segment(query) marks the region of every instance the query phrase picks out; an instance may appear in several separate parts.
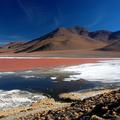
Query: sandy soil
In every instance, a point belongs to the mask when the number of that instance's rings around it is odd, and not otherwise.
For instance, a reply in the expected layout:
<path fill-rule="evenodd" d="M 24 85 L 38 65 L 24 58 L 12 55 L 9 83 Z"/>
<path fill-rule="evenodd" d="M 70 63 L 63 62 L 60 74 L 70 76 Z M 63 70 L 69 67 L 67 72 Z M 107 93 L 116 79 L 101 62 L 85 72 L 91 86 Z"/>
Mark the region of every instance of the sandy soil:
<path fill-rule="evenodd" d="M 77 100 L 81 100 L 91 97 L 102 94 L 112 92 L 110 91 L 114 91 L 111 89 L 105 89 L 101 90 L 96 90 L 84 92 L 75 92 L 67 93 L 63 93 L 59 95 L 60 98 L 66 100 L 64 99 Z M 115 90 L 115 89 L 114 88 L 114 90 Z"/>
<path fill-rule="evenodd" d="M 41 112 L 46 111 L 51 109 L 55 109 L 68 106 L 71 104 L 67 103 L 56 102 L 54 99 L 47 98 L 45 99 L 44 99 L 32 104 L 31 106 L 25 107 L 20 107 L 9 109 L 4 110 L 0 111 L 0 118 L 7 119 L 9 120 L 10 118 L 10 120 L 18 116 L 21 117 L 19 116 L 24 116 L 28 114 L 29 113 L 30 115 L 30 113 L 32 114 L 38 111 L 40 112 L 41 110 Z M 8 116 L 10 117 L 7 117 Z"/>
<path fill-rule="evenodd" d="M 12 52 L 9 51 L 4 53 L 0 52 L 0 56 L 24 56 L 28 57 L 26 56 L 38 57 L 36 56 L 41 57 L 68 57 L 72 58 L 70 57 L 80 58 L 84 57 L 93 58 L 95 57 L 102 58 L 100 57 L 105 58 L 112 57 L 112 58 L 116 57 L 120 57 L 120 52 L 118 51 L 119 52 L 111 51 L 98 51 L 82 50 L 57 50 L 59 51 L 55 50 L 57 51 L 44 51 L 29 53 L 23 53 L 25 52 L 21 53 L 16 53 L 16 54 Z"/>
<path fill-rule="evenodd" d="M 61 109 L 55 110 L 51 110 L 47 112 L 39 113 L 41 112 L 36 112 L 36 113 L 21 117 L 19 117 L 15 120 L 120 120 L 120 89 L 113 91 L 101 94 L 102 95 L 95 95 L 97 96 L 87 98 L 81 101 L 82 100 L 75 101 L 69 106 Z"/>

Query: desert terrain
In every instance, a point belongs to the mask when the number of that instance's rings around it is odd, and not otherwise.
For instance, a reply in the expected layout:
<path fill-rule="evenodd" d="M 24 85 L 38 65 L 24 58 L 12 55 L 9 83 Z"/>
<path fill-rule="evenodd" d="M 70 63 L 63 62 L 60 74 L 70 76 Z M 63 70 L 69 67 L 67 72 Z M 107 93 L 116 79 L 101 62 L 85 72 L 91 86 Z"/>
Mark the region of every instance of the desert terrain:
<path fill-rule="evenodd" d="M 119 71 L 120 67 L 120 44 L 119 31 L 114 32 L 102 30 L 94 31 L 88 31 L 87 29 L 79 27 L 74 27 L 72 28 L 58 28 L 36 39 L 30 41 L 20 42 L 11 42 L 7 44 L 0 47 L 0 83 L 1 87 L 0 94 L 0 116 L 1 120 L 67 120 L 84 120 L 89 119 L 91 120 L 120 119 L 120 114 L 119 109 L 120 105 L 119 101 L 120 101 L 119 95 L 120 91 L 119 89 L 120 83 Z M 98 107 L 101 111 L 101 114 L 98 109 Z"/>

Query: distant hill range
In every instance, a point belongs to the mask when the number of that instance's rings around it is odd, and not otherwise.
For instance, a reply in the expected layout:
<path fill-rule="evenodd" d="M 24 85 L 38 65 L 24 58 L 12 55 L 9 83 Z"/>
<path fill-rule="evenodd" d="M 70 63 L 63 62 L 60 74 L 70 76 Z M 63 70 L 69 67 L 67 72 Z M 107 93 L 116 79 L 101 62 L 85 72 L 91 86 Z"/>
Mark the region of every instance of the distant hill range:
<path fill-rule="evenodd" d="M 6 52 L 11 51 L 15 53 L 25 52 L 29 53 L 39 51 L 46 51 L 63 50 L 93 50 L 110 51 L 120 51 L 120 31 L 114 32 L 104 30 L 100 30 L 92 32 L 91 32 L 84 28 L 78 27 L 75 27 L 71 28 L 58 28 L 55 30 L 39 38 L 32 40 L 28 42 L 12 42 L 6 45 L 2 46 L 1 45 L 0 52 Z"/>

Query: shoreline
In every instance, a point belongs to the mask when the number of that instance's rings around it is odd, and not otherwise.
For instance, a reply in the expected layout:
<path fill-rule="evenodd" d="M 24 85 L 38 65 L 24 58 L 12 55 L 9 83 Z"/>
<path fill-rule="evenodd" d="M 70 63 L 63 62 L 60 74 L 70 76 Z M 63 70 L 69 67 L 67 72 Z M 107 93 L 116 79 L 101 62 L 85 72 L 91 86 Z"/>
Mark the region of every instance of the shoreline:
<path fill-rule="evenodd" d="M 111 58 L 114 58 L 119 57 L 120 59 L 120 54 L 119 52 L 111 51 L 103 51 L 105 52 L 101 51 L 97 51 L 81 50 L 56 50 L 52 51 L 42 51 L 30 53 L 22 52 L 24 53 L 15 53 L 11 52 L 1 53 L 0 54 L 1 57 L 5 56 L 3 57 L 9 57 L 7 56 L 12 57 L 25 57 L 23 56 L 30 57 L 67 57 L 72 58 L 70 57 L 75 58 L 85 58 L 83 57 L 91 58 L 95 58 L 93 57 L 100 58 L 109 58 L 107 57 Z"/>
<path fill-rule="evenodd" d="M 1 57 L 0 55 L 0 59 L 120 59 L 119 57 L 114 58 L 108 57 L 105 58 L 101 57 L 98 58 L 94 57 L 89 58 L 85 57 L 80 58 L 74 57 L 16 57 L 18 56 L 14 57 L 9 57 L 5 56 L 7 57 Z"/>

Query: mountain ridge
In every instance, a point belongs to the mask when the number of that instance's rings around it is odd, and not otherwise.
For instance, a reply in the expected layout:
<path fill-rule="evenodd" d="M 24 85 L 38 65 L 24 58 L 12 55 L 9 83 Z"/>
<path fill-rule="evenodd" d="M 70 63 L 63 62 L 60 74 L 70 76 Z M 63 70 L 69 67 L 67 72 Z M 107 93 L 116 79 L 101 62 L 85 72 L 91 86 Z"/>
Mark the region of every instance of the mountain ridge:
<path fill-rule="evenodd" d="M 28 52 L 42 51 L 59 50 L 71 50 L 78 49 L 83 50 L 81 49 L 96 50 L 104 50 L 104 48 L 113 45 L 114 42 L 119 41 L 120 41 L 120 31 L 113 32 L 105 30 L 99 30 L 91 32 L 83 27 L 76 26 L 71 28 L 67 28 L 61 27 L 56 29 L 44 35 L 43 36 L 33 40 L 27 42 L 19 43 L 21 42 L 12 43 L 2 46 L 0 49 L 5 50 L 3 49 L 12 50 L 16 53 L 24 52 Z M 118 50 L 118 47 L 117 48 Z"/>

